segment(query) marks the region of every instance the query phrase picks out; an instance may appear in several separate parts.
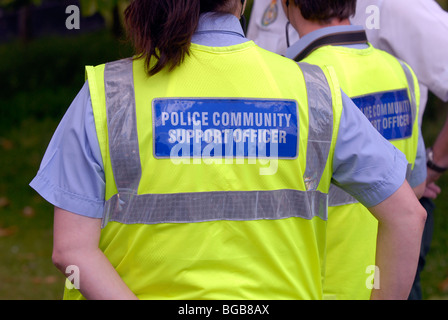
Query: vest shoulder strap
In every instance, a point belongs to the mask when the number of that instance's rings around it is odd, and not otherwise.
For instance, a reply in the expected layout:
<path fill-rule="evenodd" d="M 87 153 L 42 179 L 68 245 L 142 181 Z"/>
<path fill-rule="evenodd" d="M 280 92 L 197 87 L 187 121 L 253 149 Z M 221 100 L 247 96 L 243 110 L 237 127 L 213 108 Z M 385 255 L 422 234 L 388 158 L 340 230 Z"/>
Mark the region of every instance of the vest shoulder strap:
<path fill-rule="evenodd" d="M 324 72 L 320 67 L 306 63 L 298 63 L 303 73 L 305 80 L 308 99 L 309 120 L 308 137 L 306 164 L 306 169 L 304 175 L 305 182 L 308 190 L 316 190 L 323 174 L 330 151 L 333 134 L 333 116 L 332 93 Z"/>
<path fill-rule="evenodd" d="M 407 81 L 409 90 L 412 115 L 412 122 L 413 124 L 416 116 L 417 116 L 418 112 L 418 101 L 416 101 L 416 88 L 413 74 L 411 70 L 405 62 L 399 59 L 398 60 L 406 76 Z"/>
<path fill-rule="evenodd" d="M 124 59 L 106 64 L 104 72 L 104 83 L 105 89 L 108 129 L 110 154 L 113 173 L 118 192 L 130 192 L 136 195 L 142 172 L 140 160 L 137 129 L 136 108 L 133 74 L 133 59 Z"/>

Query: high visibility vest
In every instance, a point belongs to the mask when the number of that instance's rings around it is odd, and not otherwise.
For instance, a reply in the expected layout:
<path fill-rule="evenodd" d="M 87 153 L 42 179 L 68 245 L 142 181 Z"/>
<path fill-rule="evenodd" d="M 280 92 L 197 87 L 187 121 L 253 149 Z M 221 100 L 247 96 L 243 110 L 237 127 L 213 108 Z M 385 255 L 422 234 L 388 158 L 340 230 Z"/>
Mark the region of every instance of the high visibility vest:
<path fill-rule="evenodd" d="M 106 184 L 104 218 L 99 246 L 125 282 L 140 299 L 321 299 L 328 193 L 332 172 L 331 164 L 341 115 L 342 103 L 339 86 L 332 69 L 297 63 L 256 47 L 252 41 L 237 46 L 214 48 L 192 44 L 190 53 L 180 67 L 148 77 L 144 71 L 143 61 L 126 59 L 94 67 L 86 67 L 96 127 L 104 165 Z M 81 295 L 76 289 L 65 289 L 65 299 L 82 299 Z"/>
<path fill-rule="evenodd" d="M 361 50 L 338 46 L 325 46 L 317 49 L 301 61 L 321 65 L 330 65 L 334 67 L 342 89 L 354 102 L 386 139 L 406 155 L 407 160 L 413 167 L 416 157 L 418 141 L 418 107 L 419 95 L 417 78 L 409 66 L 386 52 L 376 49 L 369 44 L 369 48 Z M 372 288 L 378 288 L 381 280 L 380 270 L 375 265 L 377 221 L 366 208 L 341 189 L 332 184 L 329 195 L 329 214 L 327 236 L 326 276 L 324 286 L 324 294 L 327 299 L 369 299 Z"/>

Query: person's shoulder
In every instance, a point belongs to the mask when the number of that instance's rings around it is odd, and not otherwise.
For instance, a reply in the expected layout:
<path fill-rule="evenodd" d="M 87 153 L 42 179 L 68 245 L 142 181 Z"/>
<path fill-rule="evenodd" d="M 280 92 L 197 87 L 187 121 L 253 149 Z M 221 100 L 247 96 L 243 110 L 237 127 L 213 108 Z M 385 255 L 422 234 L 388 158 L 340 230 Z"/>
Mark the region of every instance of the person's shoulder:
<path fill-rule="evenodd" d="M 413 68 L 408 64 L 408 63 L 401 59 L 395 56 L 388 52 L 381 49 L 375 48 L 375 52 L 389 62 L 389 64 L 394 64 L 394 65 L 402 67 L 404 65 L 409 69 L 410 69 L 413 74 L 414 72 Z"/>
<path fill-rule="evenodd" d="M 256 45 L 257 49 L 264 59 L 267 60 L 273 64 L 274 64 L 285 67 L 286 68 L 293 68 L 294 70 L 294 66 L 298 67 L 298 63 L 295 61 L 291 59 L 271 51 L 265 49 L 261 47 Z"/>
<path fill-rule="evenodd" d="M 387 59 L 391 61 L 399 61 L 397 57 L 386 51 L 382 49 L 376 47 L 371 44 L 372 52 L 378 56 L 382 57 L 383 59 Z"/>

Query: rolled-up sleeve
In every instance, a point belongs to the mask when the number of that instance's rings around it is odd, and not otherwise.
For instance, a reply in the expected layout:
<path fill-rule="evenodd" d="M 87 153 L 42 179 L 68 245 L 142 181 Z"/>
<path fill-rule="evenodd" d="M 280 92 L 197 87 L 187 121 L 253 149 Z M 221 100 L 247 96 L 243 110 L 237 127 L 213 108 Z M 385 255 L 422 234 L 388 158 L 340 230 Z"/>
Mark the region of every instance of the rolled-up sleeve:
<path fill-rule="evenodd" d="M 65 114 L 54 134 L 46 151 L 37 174 L 29 185 L 34 189 L 47 201 L 55 206 L 74 213 L 94 218 L 101 218 L 103 213 L 105 181 L 102 160 L 96 132 L 88 85 L 85 83 Z"/>
<path fill-rule="evenodd" d="M 388 141 L 376 130 L 348 96 L 343 93 L 343 108 L 333 161 L 333 183 L 346 191 L 367 207 L 375 206 L 389 197 L 402 185 L 407 176 L 408 164 L 405 155 Z"/>
<path fill-rule="evenodd" d="M 421 129 L 419 126 L 419 134 L 417 152 L 416 157 L 413 168 L 408 179 L 410 186 L 414 188 L 418 186 L 426 180 L 427 174 L 426 157 L 426 153 L 424 141 L 421 133 Z"/>

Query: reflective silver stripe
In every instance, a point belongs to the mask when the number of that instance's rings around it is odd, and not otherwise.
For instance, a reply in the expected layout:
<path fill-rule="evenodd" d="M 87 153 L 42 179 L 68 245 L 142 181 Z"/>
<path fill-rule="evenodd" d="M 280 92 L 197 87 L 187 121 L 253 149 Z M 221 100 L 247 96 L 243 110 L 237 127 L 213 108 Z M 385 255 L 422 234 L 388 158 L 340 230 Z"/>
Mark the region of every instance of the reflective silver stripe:
<path fill-rule="evenodd" d="M 139 195 L 124 193 L 114 196 L 106 202 L 106 211 L 110 213 L 107 220 L 103 221 L 104 226 L 108 221 L 115 221 L 128 224 L 137 223 L 151 224 L 168 223 L 187 223 L 221 220 L 247 221 L 265 219 L 281 219 L 295 217 L 310 219 L 317 216 L 324 220 L 327 220 L 327 195 L 317 191 L 301 191 L 284 189 L 286 190 L 257 191 L 198 192 L 194 193 L 160 194 L 147 194 Z"/>
<path fill-rule="evenodd" d="M 298 63 L 304 75 L 307 91 L 309 111 L 309 131 L 306 164 L 306 169 L 304 175 L 305 182 L 308 190 L 316 190 L 320 181 L 327 162 L 331 144 L 333 128 L 332 94 L 324 73 L 320 67 L 305 63 Z"/>
<path fill-rule="evenodd" d="M 138 141 L 136 118 L 135 96 L 134 89 L 132 63 L 132 59 L 125 59 L 106 64 L 104 72 L 108 130 L 110 152 L 113 172 L 118 192 L 136 192 L 141 178 L 141 168 Z"/>
<path fill-rule="evenodd" d="M 411 102 L 412 124 L 413 126 L 414 124 L 415 118 L 417 115 L 417 103 L 416 99 L 415 92 L 414 78 L 411 71 L 404 61 L 398 59 L 401 65 L 406 76 L 410 93 Z M 408 163 L 406 175 L 406 180 L 408 180 L 409 182 L 412 172 L 412 163 Z"/>
<path fill-rule="evenodd" d="M 398 59 L 401 65 L 406 76 L 410 93 L 411 103 L 412 118 L 412 122 L 410 123 L 414 124 L 415 116 L 416 118 L 417 108 L 417 103 L 415 95 L 415 90 L 414 79 L 411 71 L 408 67 L 403 61 Z"/>
<path fill-rule="evenodd" d="M 106 64 L 104 76 L 105 80 L 106 102 L 111 163 L 118 193 L 106 201 L 103 216 L 103 228 L 110 220 L 128 224 L 139 223 L 151 224 L 164 223 L 183 223 L 222 220 L 238 220 L 279 219 L 294 217 L 309 219 L 316 217 L 326 220 L 328 196 L 316 190 L 326 164 L 330 147 L 333 121 L 330 89 L 321 69 L 310 65 L 301 64 L 306 81 L 310 107 L 310 131 L 307 156 L 307 175 L 308 191 L 289 190 L 255 191 L 230 191 L 165 194 L 137 194 L 141 171 L 136 120 L 136 111 L 132 64 L 131 60 L 128 59 Z"/>
<path fill-rule="evenodd" d="M 358 203 L 358 201 L 348 193 L 342 189 L 333 184 L 330 185 L 328 203 L 330 207 L 332 207 L 350 204 L 354 203 Z"/>

